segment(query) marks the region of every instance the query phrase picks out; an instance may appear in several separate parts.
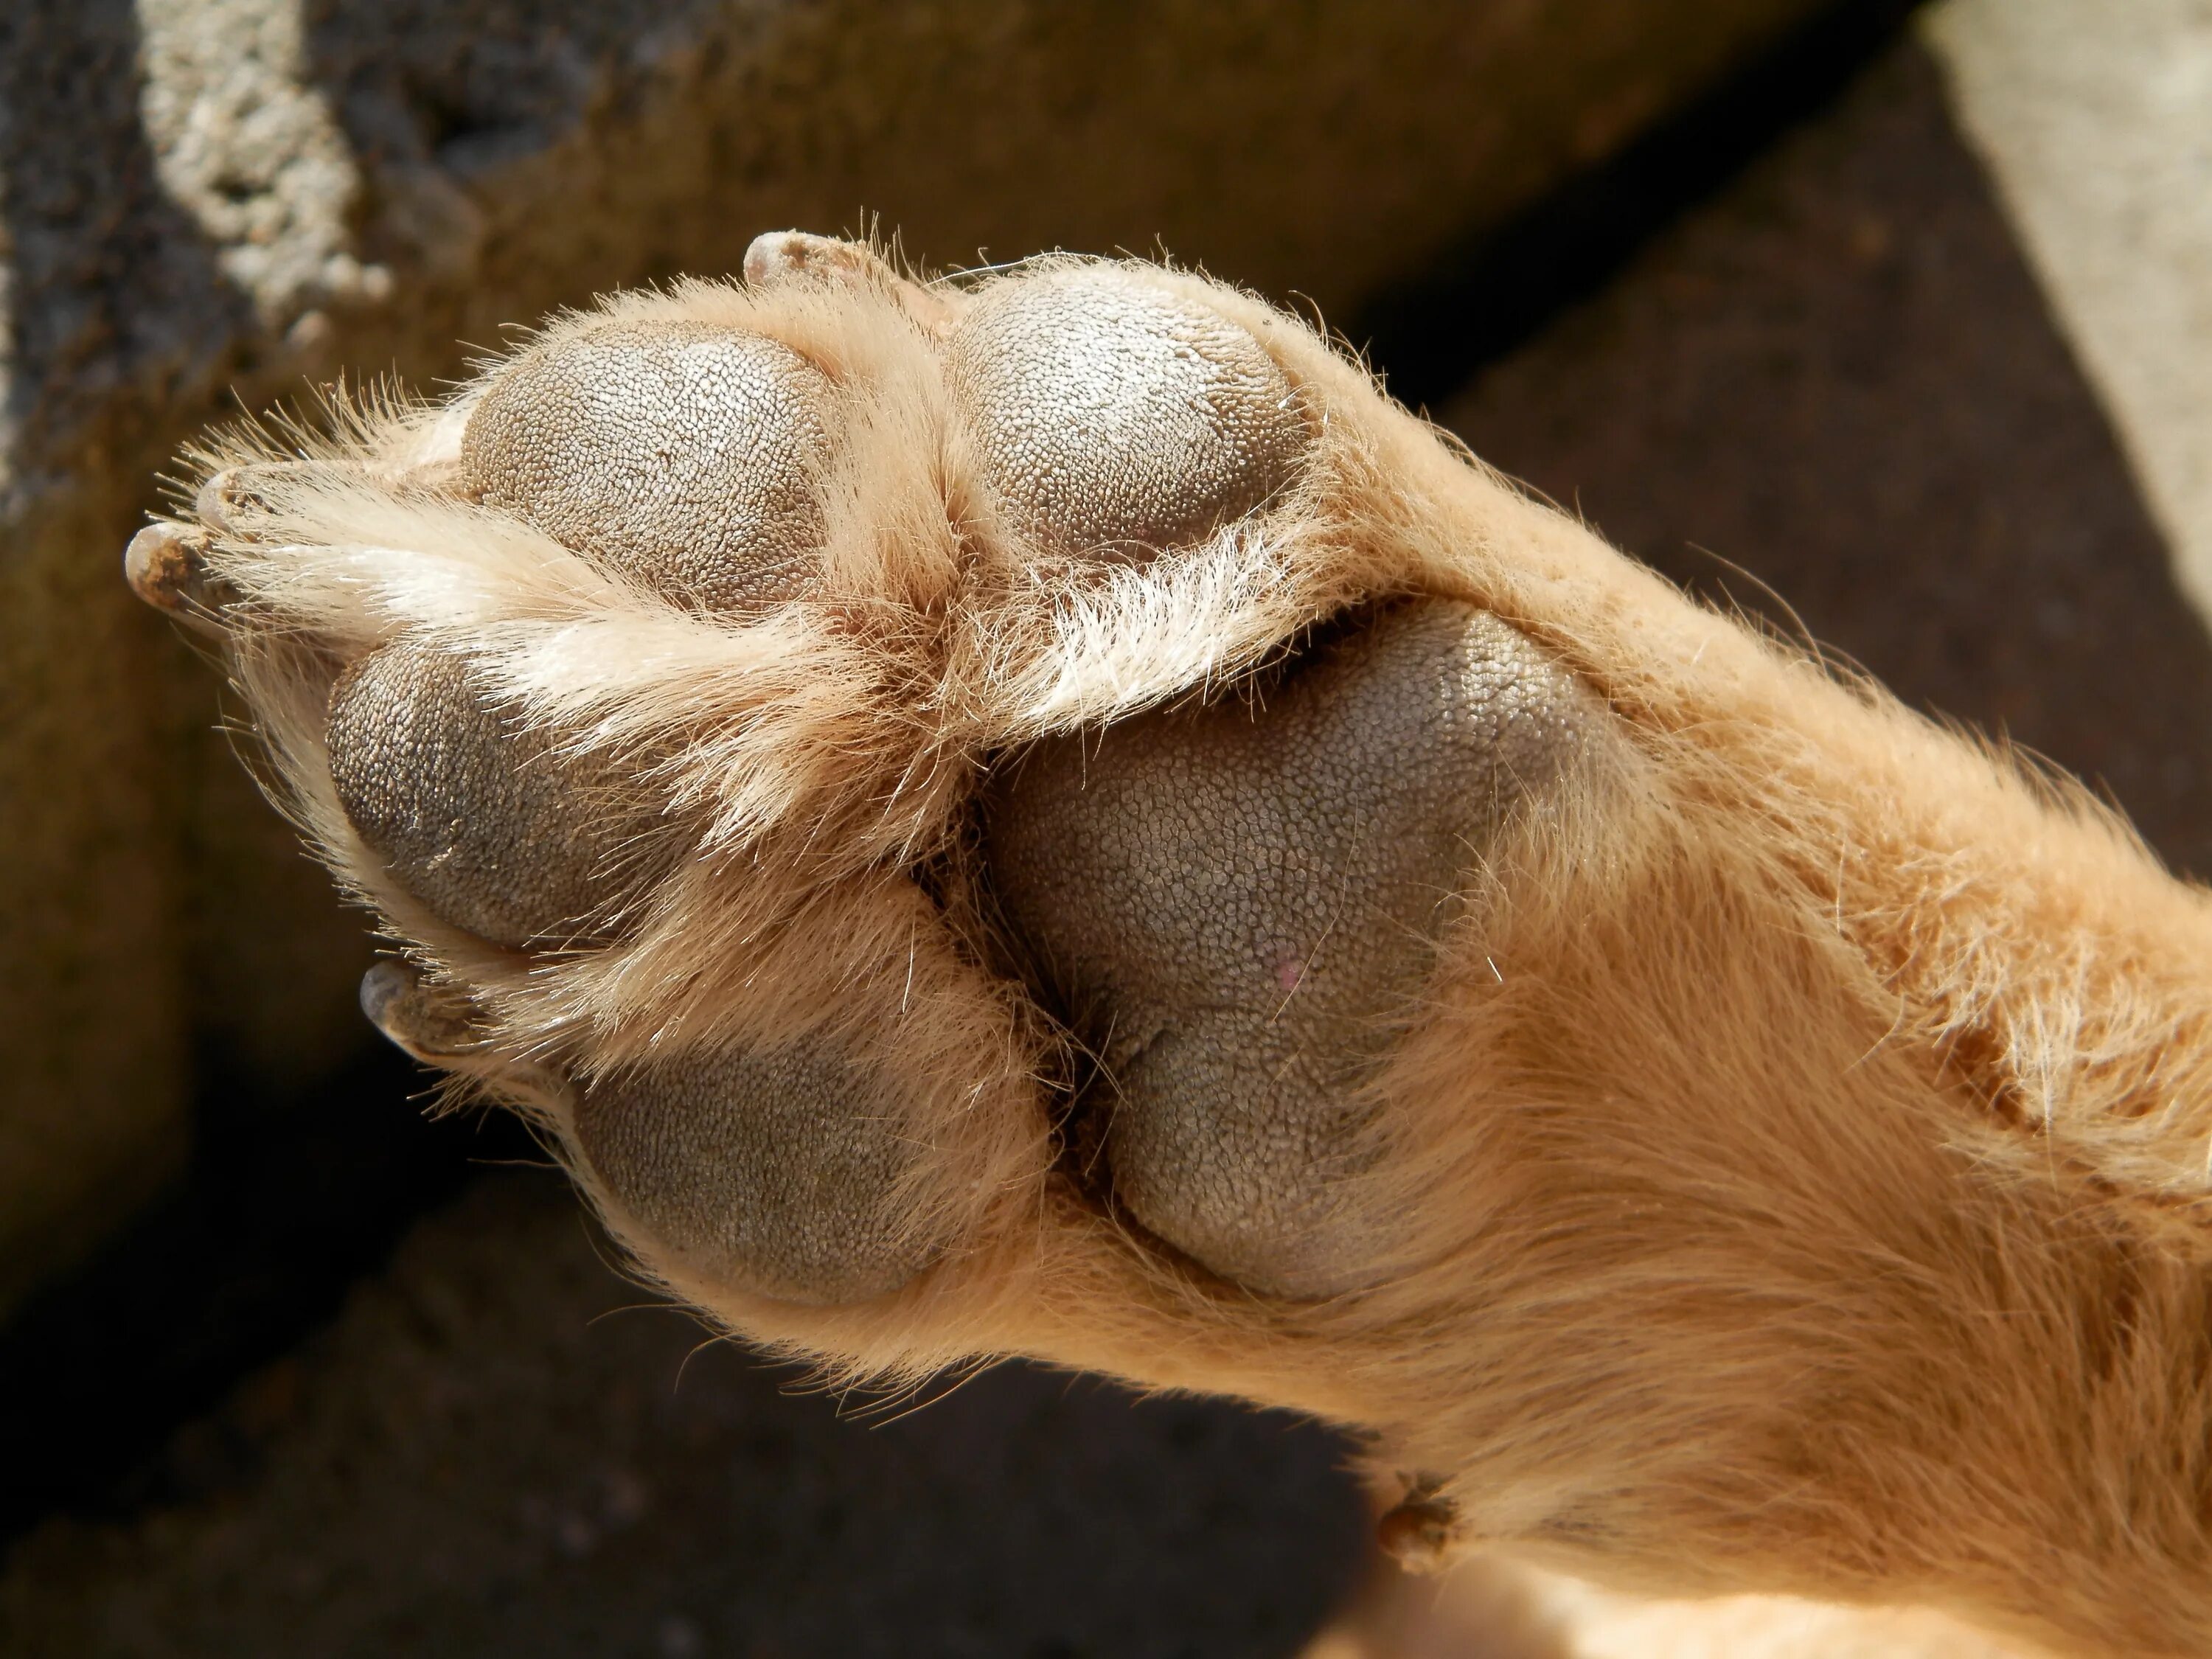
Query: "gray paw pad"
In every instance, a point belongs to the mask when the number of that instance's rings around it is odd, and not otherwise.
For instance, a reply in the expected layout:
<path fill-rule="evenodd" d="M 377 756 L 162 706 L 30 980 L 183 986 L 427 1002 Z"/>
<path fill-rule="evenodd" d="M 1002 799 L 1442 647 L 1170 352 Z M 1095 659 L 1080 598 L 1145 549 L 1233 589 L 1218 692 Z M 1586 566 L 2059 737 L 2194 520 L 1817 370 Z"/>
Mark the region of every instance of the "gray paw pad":
<path fill-rule="evenodd" d="M 985 294 L 952 340 L 950 380 L 988 481 L 1022 535 L 1059 553 L 1109 552 L 1133 557 L 1193 542 L 1260 505 L 1291 481 L 1309 436 L 1304 416 L 1285 377 L 1249 332 L 1210 310 L 1105 271 L 1078 270 L 1008 285 Z"/>
<path fill-rule="evenodd" d="M 614 1199 L 653 1238 L 700 1270 L 784 1299 L 820 1305 L 856 1300 L 895 1289 L 927 1265 L 942 1245 L 904 1225 L 897 1182 L 920 1154 L 902 1134 L 896 1103 L 836 1051 L 804 1042 L 772 1053 L 735 1053 L 660 1062 L 594 1085 L 584 1093 L 575 1126 L 585 1157 Z"/>
<path fill-rule="evenodd" d="M 542 733 L 518 729 L 479 696 L 459 659 L 403 641 L 377 650 L 351 665 L 331 690 L 326 738 L 332 781 L 349 822 L 401 885 L 447 921 L 501 946 L 563 942 L 586 936 L 609 902 L 665 865 L 669 849 L 661 821 L 626 803 L 635 796 L 606 762 L 564 760 Z"/>
<path fill-rule="evenodd" d="M 1341 1180 L 1355 1172 L 1364 1115 L 1358 1091 L 1431 973 L 1434 942 L 1488 842 L 1518 803 L 1558 778 L 1580 747 L 1595 706 L 1564 671 L 1497 617 L 1463 605 L 1431 601 L 1396 607 L 1296 664 L 1256 708 L 1238 701 L 1161 713 L 1043 744 L 1018 763 L 995 792 L 988 830 L 990 864 L 1004 910 L 1103 1061 L 1114 1106 L 1106 1142 L 1116 1195 L 1146 1227 L 1223 1275 L 1268 1292 L 1315 1296 L 1348 1287 L 1359 1250 L 1337 1216 Z"/>
<path fill-rule="evenodd" d="M 471 415 L 461 442 L 464 484 L 488 504 L 516 513 L 566 545 L 599 556 L 672 599 L 714 610 L 751 610 L 789 598 L 806 586 L 823 521 L 815 483 L 830 447 L 827 379 L 788 347 L 761 337 L 694 321 L 611 324 L 555 340 L 523 354 L 499 374 Z"/>

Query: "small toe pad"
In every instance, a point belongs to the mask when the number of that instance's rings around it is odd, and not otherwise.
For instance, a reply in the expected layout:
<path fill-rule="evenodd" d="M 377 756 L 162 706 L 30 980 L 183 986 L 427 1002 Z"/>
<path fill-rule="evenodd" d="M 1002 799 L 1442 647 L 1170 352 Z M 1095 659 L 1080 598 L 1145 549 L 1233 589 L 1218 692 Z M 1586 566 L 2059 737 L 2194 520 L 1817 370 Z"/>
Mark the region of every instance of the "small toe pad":
<path fill-rule="evenodd" d="M 699 1270 L 769 1295 L 816 1305 L 854 1301 L 895 1289 L 927 1265 L 942 1243 L 913 1224 L 901 1200 L 901 1179 L 918 1157 L 895 1100 L 836 1049 L 805 1042 L 770 1052 L 738 1051 L 655 1063 L 597 1083 L 586 1091 L 575 1121 L 582 1152 L 613 1199 L 641 1228 Z"/>
<path fill-rule="evenodd" d="M 520 728 L 478 694 L 463 662 L 448 654 L 403 641 L 378 649 L 352 665 L 332 687 L 326 736 L 332 783 L 353 828 L 405 889 L 449 923 L 505 947 L 588 939 L 592 922 L 668 857 L 663 821 L 634 804 L 635 793 L 605 760 L 564 758 L 542 732 Z"/>
<path fill-rule="evenodd" d="M 950 382 L 988 482 L 1022 535 L 1051 552 L 1136 557 L 1199 540 L 1223 523 L 1254 510 L 1291 480 L 1309 436 L 1303 412 L 1286 378 L 1249 333 L 1216 313 L 1110 270 L 1089 269 L 1041 276 L 987 292 L 951 341 Z"/>
<path fill-rule="evenodd" d="M 806 586 L 822 521 L 816 483 L 830 450 L 828 380 L 787 345 L 740 331 L 691 321 L 611 324 L 557 337 L 524 354 L 499 373 L 471 413 L 461 441 L 465 485 L 487 504 L 515 513 L 568 546 L 598 556 L 672 599 L 712 610 L 752 610 L 790 598 Z"/>

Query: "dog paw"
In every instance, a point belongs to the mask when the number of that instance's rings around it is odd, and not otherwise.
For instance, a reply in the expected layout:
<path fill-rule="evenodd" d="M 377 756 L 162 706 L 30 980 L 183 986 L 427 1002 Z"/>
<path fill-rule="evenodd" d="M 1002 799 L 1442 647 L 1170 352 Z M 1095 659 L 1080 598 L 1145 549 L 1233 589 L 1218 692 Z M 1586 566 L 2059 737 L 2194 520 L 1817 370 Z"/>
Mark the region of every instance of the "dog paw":
<path fill-rule="evenodd" d="M 222 631 L 286 805 L 412 965 L 380 968 L 363 1000 L 396 1042 L 534 1116 L 643 1264 L 719 1310 L 909 1300 L 944 1277 L 1018 1278 L 1022 1240 L 1085 1216 L 1139 1266 L 1291 1301 L 1357 1292 L 1398 1242 L 1373 1171 L 1393 1135 L 1386 1073 L 1433 993 L 1441 950 L 1602 740 L 1604 706 L 1544 645 L 1448 581 L 1375 520 L 1405 505 L 1378 472 L 1373 388 L 1307 329 L 1240 294 L 1146 264 L 1052 260 L 974 283 L 915 284 L 858 247 L 791 234 L 761 240 L 742 285 L 688 283 L 558 321 L 445 403 L 345 405 L 319 450 L 221 453 L 187 524 L 156 526 L 133 545 L 132 580 L 150 599 Z"/>
<path fill-rule="evenodd" d="M 958 283 L 912 283 L 860 246 L 790 234 L 757 244 L 742 284 L 684 283 L 562 319 L 443 403 L 341 401 L 325 442 L 290 453 L 223 440 L 186 519 L 143 532 L 126 563 L 144 597 L 223 641 L 280 801 L 394 945 L 362 1002 L 396 1042 L 534 1121 L 644 1270 L 738 1331 L 853 1375 L 915 1376 L 951 1361 L 1015 1352 L 1155 1384 L 1231 1392 L 1365 1426 L 1415 1484 L 1419 1548 L 1492 1534 L 1714 1589 L 1750 1583 L 2037 1606 L 2049 1537 L 2140 1539 L 2178 1516 L 2174 1561 L 2202 1553 L 2201 1505 L 2100 1510 L 2172 1462 L 2171 1378 L 2202 1370 L 2203 1006 L 2212 914 L 2100 815 L 1681 596 L 1453 449 L 1310 329 L 1243 294 L 1151 264 L 1050 259 Z M 2016 1536 L 1978 1532 L 1996 1492 L 2026 1504 Z M 2037 1564 L 1992 1589 L 1992 1560 Z"/>

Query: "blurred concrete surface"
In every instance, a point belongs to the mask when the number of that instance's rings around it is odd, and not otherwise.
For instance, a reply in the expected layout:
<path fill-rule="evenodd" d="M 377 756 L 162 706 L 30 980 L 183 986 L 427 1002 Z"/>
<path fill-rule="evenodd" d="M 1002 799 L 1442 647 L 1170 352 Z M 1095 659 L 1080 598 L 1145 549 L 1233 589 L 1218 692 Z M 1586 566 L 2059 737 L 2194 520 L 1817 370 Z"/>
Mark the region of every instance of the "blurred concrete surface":
<path fill-rule="evenodd" d="M 2154 520 L 2170 541 L 2185 588 L 2202 614 L 2212 615 L 2212 8 L 2200 0 L 2131 0 L 2121 6 L 2084 5 L 2074 0 L 1948 0 L 1926 13 L 1926 33 L 1946 73 L 1963 130 L 1990 171 L 2003 204 L 2069 342 L 2101 396 Z"/>
<path fill-rule="evenodd" d="M 1347 1579 L 1363 1521 L 1329 1440 L 1224 1407 L 1145 1404 L 1022 1372 L 986 1378 L 889 1428 L 868 1429 L 718 1348 L 673 1376 L 695 1334 L 665 1312 L 591 1319 L 623 1296 L 592 1259 L 581 1222 L 550 1178 L 502 1176 L 414 1235 L 392 1271 L 361 1291 L 334 1331 L 240 1389 L 226 1409 L 178 1436 L 123 1511 L 57 1516 L 21 1544 L 0 1581 L 0 1649 L 100 1656 L 428 1653 L 483 1659 L 534 1655 L 1292 1653 Z M 2177 864 L 2212 871 L 2212 657 L 2118 443 L 1924 52 L 1908 41 L 1710 202 L 1641 249 L 1603 289 L 1438 408 L 1477 447 L 1695 588 L 1804 625 L 1924 706 L 2000 728 L 2105 782 Z M 1638 1614 L 1616 1607 L 1562 1650 L 1596 1656 L 1641 1651 Z M 1807 1656 L 1868 1650 L 1863 1624 L 1807 1614 Z"/>
<path fill-rule="evenodd" d="M 16 0 L 0 14 L 0 1308 L 87 1248 L 175 1172 L 188 1152 L 196 1073 L 210 1054 L 270 1101 L 309 1097 L 362 1036 L 349 994 L 367 945 L 251 792 L 220 738 L 213 678 L 122 591 L 116 560 L 179 444 L 210 420 L 335 374 L 448 376 L 508 325 L 617 284 L 732 267 L 762 228 L 896 227 L 913 256 L 957 264 L 1049 247 L 1168 249 L 1280 294 L 1294 285 L 1339 313 L 1449 238 L 1512 211 L 1567 172 L 1601 157 L 1811 8 L 1809 0 L 1483 0 L 1480 4 L 1063 3 L 983 0 L 893 7 L 825 0 Z"/>

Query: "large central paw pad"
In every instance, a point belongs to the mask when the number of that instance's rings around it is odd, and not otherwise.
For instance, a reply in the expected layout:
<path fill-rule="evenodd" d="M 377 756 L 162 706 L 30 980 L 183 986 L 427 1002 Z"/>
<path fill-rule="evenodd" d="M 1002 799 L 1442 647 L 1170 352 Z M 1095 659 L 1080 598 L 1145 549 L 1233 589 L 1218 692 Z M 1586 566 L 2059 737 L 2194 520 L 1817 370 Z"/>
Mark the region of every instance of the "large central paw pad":
<path fill-rule="evenodd" d="M 1358 1240 L 1337 1226 L 1343 1186 L 1360 1167 L 1374 1063 L 1414 1015 L 1437 941 L 1499 830 L 1571 764 L 1588 712 L 1571 679 L 1496 617 L 1462 605 L 1431 600 L 1367 618 L 1246 699 L 1141 715 L 1103 733 L 1053 739 L 1012 769 L 989 820 L 988 860 L 1005 907 L 1102 1064 L 1114 1190 L 1146 1226 L 1218 1272 L 1259 1288 L 1317 1295 L 1358 1281 Z"/>
<path fill-rule="evenodd" d="M 359 415 L 344 447 L 307 457 L 242 453 L 202 490 L 200 525 L 155 526 L 133 545 L 133 579 L 156 601 L 221 625 L 296 815 L 349 884 L 378 908 L 413 966 L 379 970 L 368 1000 L 394 1037 L 536 1115 L 641 1261 L 720 1310 L 942 1295 L 946 1275 L 1009 1273 L 1075 1216 L 1158 1270 L 1211 1273 L 1285 1298 L 1359 1287 L 1393 1225 L 1362 1183 L 1392 1132 L 1391 1059 L 1421 1022 L 1451 933 L 1596 739 L 1602 708 L 1547 652 L 1385 530 L 1399 507 L 1376 468 L 1401 430 L 1363 375 L 1306 327 L 1233 290 L 1145 265 L 1057 261 L 969 283 L 913 284 L 853 246 L 784 235 L 757 244 L 744 286 L 688 285 L 560 322 L 443 405 Z"/>

